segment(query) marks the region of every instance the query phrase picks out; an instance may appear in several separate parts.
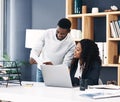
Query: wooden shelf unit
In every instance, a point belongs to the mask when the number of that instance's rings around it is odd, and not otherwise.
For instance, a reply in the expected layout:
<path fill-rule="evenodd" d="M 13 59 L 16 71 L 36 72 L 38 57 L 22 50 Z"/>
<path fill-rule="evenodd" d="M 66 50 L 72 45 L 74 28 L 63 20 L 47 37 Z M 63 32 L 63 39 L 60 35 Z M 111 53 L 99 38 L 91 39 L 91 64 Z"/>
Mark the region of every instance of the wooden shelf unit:
<path fill-rule="evenodd" d="M 107 51 L 107 64 L 102 66 L 108 66 L 108 67 L 110 66 L 117 67 L 118 71 L 117 69 L 117 81 L 119 86 L 120 84 L 120 64 L 118 64 L 118 58 L 119 54 L 118 49 L 119 51 L 118 46 L 119 41 L 120 43 L 120 38 L 112 38 L 111 35 L 110 22 L 114 20 L 118 20 L 120 16 L 120 11 L 106 12 L 93 13 L 79 14 L 74 14 L 72 13 L 73 8 L 72 4 L 73 6 L 73 0 L 66 0 L 66 18 L 68 18 L 72 23 L 72 29 L 77 29 L 78 27 L 78 19 L 81 19 L 82 24 L 81 22 L 82 29 L 81 27 L 82 33 L 82 38 L 86 38 L 94 40 L 94 18 L 96 18 L 105 17 L 106 21 L 105 24 L 106 22 L 106 35 Z"/>

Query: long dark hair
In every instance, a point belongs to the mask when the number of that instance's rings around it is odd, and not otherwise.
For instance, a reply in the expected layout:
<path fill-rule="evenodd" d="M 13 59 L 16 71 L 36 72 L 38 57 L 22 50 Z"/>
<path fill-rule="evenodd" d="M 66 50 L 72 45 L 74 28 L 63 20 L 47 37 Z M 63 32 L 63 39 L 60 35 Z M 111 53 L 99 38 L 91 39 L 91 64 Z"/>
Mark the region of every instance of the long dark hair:
<path fill-rule="evenodd" d="M 80 59 L 80 62 L 81 66 L 84 66 L 83 69 L 84 67 L 83 72 L 84 73 L 86 73 L 87 70 L 92 70 L 92 67 L 89 66 L 91 66 L 96 62 L 100 64 L 101 66 L 101 60 L 99 54 L 99 50 L 97 45 L 93 40 L 87 39 L 81 39 L 83 40 L 76 42 L 81 44 L 82 51 L 80 57 L 80 58 L 73 58 L 71 65 L 71 68 L 75 68 L 74 67 L 76 68 L 78 64 L 79 59 Z M 73 70 L 70 72 L 74 73 L 73 76 L 75 74 L 76 70 L 73 71 L 75 72 L 72 72 Z"/>
<path fill-rule="evenodd" d="M 99 54 L 99 50 L 97 45 L 93 40 L 87 39 L 83 39 L 79 42 L 77 42 L 81 44 L 82 50 L 81 54 L 80 59 L 82 62 L 82 64 L 85 64 L 85 70 L 87 70 L 91 64 L 92 65 L 94 62 L 98 62 L 101 66 L 101 60 Z"/>

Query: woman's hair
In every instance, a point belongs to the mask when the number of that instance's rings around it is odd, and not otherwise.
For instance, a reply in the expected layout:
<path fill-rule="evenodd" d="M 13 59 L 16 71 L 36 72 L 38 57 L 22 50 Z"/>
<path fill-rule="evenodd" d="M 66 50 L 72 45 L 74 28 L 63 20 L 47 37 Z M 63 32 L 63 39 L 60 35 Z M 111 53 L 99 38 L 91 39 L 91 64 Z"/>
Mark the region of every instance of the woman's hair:
<path fill-rule="evenodd" d="M 101 66 L 101 60 L 99 54 L 99 50 L 97 45 L 93 40 L 87 39 L 81 39 L 83 40 L 76 42 L 81 44 L 81 48 L 82 50 L 80 56 L 80 58 L 76 58 L 73 58 L 71 65 L 71 68 L 77 67 L 77 64 L 79 60 L 80 59 L 80 64 L 84 66 L 83 72 L 86 72 L 88 70 L 92 70 L 92 67 L 89 66 L 91 66 L 96 62 L 100 64 Z"/>
<path fill-rule="evenodd" d="M 93 40 L 87 39 L 83 39 L 79 42 L 77 42 L 81 44 L 82 51 L 80 57 L 81 62 L 82 60 L 82 64 L 85 64 L 85 69 L 88 69 L 90 65 L 94 63 L 95 62 L 99 62 L 97 63 L 101 64 L 101 60 L 99 54 L 99 50 L 97 45 Z"/>

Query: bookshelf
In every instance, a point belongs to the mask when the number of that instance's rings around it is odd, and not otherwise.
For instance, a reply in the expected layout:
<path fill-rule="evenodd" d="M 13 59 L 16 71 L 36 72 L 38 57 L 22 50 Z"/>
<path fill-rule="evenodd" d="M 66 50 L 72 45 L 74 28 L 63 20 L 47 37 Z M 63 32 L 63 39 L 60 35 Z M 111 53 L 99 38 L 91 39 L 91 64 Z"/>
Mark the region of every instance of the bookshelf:
<path fill-rule="evenodd" d="M 106 12 L 102 12 L 91 14 L 93 13 L 79 14 L 73 14 L 73 5 L 72 7 L 73 3 L 73 0 L 66 0 L 66 16 L 72 23 L 72 29 L 77 29 L 78 27 L 78 19 L 81 19 L 81 24 L 82 38 L 86 38 L 94 40 L 94 18 L 96 18 L 105 17 L 106 21 L 105 19 L 106 27 L 106 35 L 107 51 L 107 62 L 104 66 L 112 67 L 112 66 L 117 68 L 117 82 L 120 87 L 120 64 L 118 64 L 118 57 L 120 53 L 118 50 L 119 50 L 119 45 L 118 47 L 120 40 L 120 38 L 113 38 L 111 37 L 111 33 L 110 22 L 114 20 L 118 20 L 120 16 L 120 11 Z"/>

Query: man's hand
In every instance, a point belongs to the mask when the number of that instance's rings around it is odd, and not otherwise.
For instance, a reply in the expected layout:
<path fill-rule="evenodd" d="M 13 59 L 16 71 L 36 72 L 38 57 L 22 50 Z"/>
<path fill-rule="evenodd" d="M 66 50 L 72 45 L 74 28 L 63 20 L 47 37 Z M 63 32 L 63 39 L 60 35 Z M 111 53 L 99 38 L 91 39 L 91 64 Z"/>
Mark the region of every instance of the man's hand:
<path fill-rule="evenodd" d="M 37 62 L 32 58 L 31 57 L 29 61 L 30 63 L 31 64 L 37 64 Z"/>
<path fill-rule="evenodd" d="M 43 62 L 43 64 L 49 65 L 53 65 L 53 63 L 51 62 Z"/>

